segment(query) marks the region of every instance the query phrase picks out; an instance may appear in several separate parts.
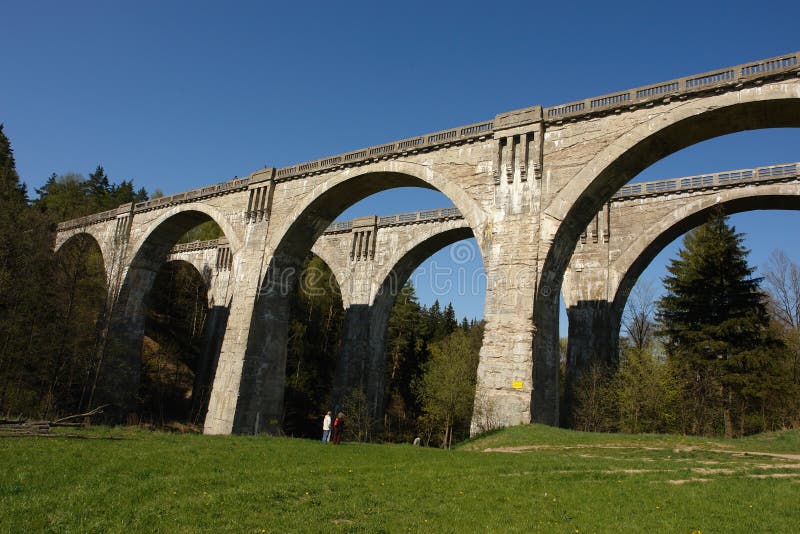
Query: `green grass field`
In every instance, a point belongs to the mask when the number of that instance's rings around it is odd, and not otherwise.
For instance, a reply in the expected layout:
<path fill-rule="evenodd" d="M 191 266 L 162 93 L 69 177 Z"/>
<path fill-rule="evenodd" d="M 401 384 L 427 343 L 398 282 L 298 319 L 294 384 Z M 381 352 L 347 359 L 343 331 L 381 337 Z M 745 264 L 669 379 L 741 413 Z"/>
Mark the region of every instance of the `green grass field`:
<path fill-rule="evenodd" d="M 402 445 L 323 445 L 314 441 L 263 437 L 229 437 L 153 433 L 121 428 L 88 430 L 89 439 L 0 437 L 0 532 L 185 532 L 208 531 L 253 532 L 686 532 L 800 532 L 800 431 L 769 434 L 737 441 L 650 435 L 587 434 L 533 425 L 507 429 L 465 443 L 453 452 Z"/>

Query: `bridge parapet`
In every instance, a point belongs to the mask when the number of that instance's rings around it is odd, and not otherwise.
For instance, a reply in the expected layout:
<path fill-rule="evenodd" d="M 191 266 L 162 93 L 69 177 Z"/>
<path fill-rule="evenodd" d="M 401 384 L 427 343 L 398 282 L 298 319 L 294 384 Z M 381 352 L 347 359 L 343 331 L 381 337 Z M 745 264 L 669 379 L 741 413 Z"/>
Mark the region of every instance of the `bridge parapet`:
<path fill-rule="evenodd" d="M 151 210 L 182 203 L 190 202 L 246 189 L 249 183 L 249 177 L 247 178 L 237 178 L 224 182 L 187 191 L 138 203 L 134 205 L 134 212 L 137 213 Z"/>
<path fill-rule="evenodd" d="M 131 204 L 127 203 L 113 209 L 58 223 L 57 228 L 58 231 L 64 231 L 87 226 L 101 222 L 112 220 L 119 215 L 127 214 L 130 212 Z"/>
<path fill-rule="evenodd" d="M 457 144 L 481 141 L 492 137 L 496 128 L 502 128 L 519 115 L 527 120 L 542 120 L 546 123 L 580 120 L 596 115 L 653 105 L 658 102 L 669 102 L 672 97 L 684 98 L 696 94 L 740 88 L 744 84 L 757 84 L 794 73 L 800 75 L 800 52 L 784 55 L 632 89 L 545 108 L 536 107 L 499 114 L 494 120 L 470 124 L 358 150 L 278 169 L 273 173 L 267 169 L 276 182 L 280 182 L 348 167 L 368 164 L 378 161 L 441 148 Z M 245 178 L 237 178 L 224 182 L 138 203 L 133 208 L 134 214 L 243 190 L 255 179 L 254 175 L 266 175 L 263 169 Z M 109 220 L 120 214 L 119 208 L 60 223 L 57 230 L 62 231 Z"/>
<path fill-rule="evenodd" d="M 619 199 L 672 193 L 682 191 L 688 191 L 731 186 L 741 184 L 790 179 L 800 176 L 800 162 L 792 163 L 736 170 L 663 180 L 635 183 L 626 185 L 613 195 L 611 199 Z"/>
<path fill-rule="evenodd" d="M 176 244 L 169 253 L 174 254 L 185 252 L 189 252 L 219 247 L 220 246 L 227 246 L 229 243 L 227 239 L 223 237 L 215 239 L 200 241 L 195 241 L 187 243 L 182 243 Z"/>
<path fill-rule="evenodd" d="M 544 122 L 554 122 L 585 119 L 597 114 L 637 107 L 643 105 L 653 105 L 658 101 L 669 102 L 672 97 L 686 98 L 690 95 L 728 88 L 738 88 L 747 83 L 755 83 L 794 72 L 800 73 L 800 51 L 789 54 L 689 76 L 618 92 L 544 108 Z"/>
<path fill-rule="evenodd" d="M 425 222 L 432 222 L 451 219 L 464 218 L 459 209 L 455 207 L 447 207 L 428 210 L 381 216 L 377 216 L 377 227 L 407 225 Z M 333 222 L 324 232 L 326 234 L 332 233 L 349 232 L 353 227 L 355 221 L 352 220 Z"/>
<path fill-rule="evenodd" d="M 343 167 L 361 165 L 381 160 L 433 149 L 442 146 L 486 139 L 493 134 L 493 121 L 487 121 L 467 125 L 380 145 L 369 147 L 359 150 L 279 169 L 276 172 L 276 181 L 290 180 L 305 175 L 330 171 Z"/>

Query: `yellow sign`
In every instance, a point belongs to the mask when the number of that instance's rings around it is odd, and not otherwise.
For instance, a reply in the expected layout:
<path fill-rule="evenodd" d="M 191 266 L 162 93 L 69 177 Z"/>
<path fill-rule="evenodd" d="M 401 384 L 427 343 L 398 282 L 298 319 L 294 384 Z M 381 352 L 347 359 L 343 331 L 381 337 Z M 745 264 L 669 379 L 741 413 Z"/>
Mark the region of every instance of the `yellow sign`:
<path fill-rule="evenodd" d="M 512 388 L 515 389 L 523 389 L 523 381 L 513 381 L 512 384 Z"/>

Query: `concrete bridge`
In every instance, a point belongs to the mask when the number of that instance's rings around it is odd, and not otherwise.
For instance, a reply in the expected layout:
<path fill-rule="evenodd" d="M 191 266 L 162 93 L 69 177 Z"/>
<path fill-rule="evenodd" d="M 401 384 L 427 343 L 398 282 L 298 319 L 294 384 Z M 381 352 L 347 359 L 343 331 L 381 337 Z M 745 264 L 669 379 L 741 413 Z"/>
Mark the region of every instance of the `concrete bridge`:
<path fill-rule="evenodd" d="M 626 185 L 614 195 L 580 236 L 578 245 L 565 274 L 562 292 L 569 319 L 568 380 L 572 383 L 592 362 L 615 363 L 622 314 L 629 292 L 644 269 L 665 246 L 690 229 L 706 221 L 713 208 L 719 206 L 729 213 L 762 209 L 800 209 L 800 162 Z M 473 237 L 470 227 L 456 207 L 384 216 L 371 216 L 332 224 L 310 249 L 330 267 L 339 285 L 346 314 L 344 328 L 345 340 L 342 363 L 335 387 L 340 395 L 350 387 L 362 387 L 378 411 L 384 390 L 385 334 L 390 310 L 398 291 L 416 268 L 438 250 L 460 240 Z M 191 264 L 208 282 L 210 307 L 229 288 L 230 249 L 225 238 L 175 245 L 166 261 L 184 261 Z"/>
<path fill-rule="evenodd" d="M 381 145 L 281 169 L 263 169 L 248 176 L 60 224 L 55 249 L 80 233 L 94 236 L 104 256 L 110 291 L 104 349 L 105 395 L 125 411 L 138 382 L 141 339 L 144 328 L 144 300 L 157 271 L 181 235 L 210 218 L 221 226 L 229 245 L 229 286 L 217 302 L 225 311 L 224 329 L 205 426 L 206 433 L 255 432 L 280 424 L 285 366 L 289 296 L 299 265 L 331 223 L 346 207 L 376 192 L 406 185 L 437 189 L 449 197 L 478 243 L 487 275 L 486 328 L 479 364 L 477 392 L 502 425 L 533 422 L 558 423 L 558 295 L 563 285 L 570 318 L 578 325 L 617 321 L 615 300 L 635 281 L 623 267 L 635 252 L 617 254 L 608 222 L 620 217 L 609 200 L 634 176 L 659 159 L 703 140 L 748 129 L 800 126 L 800 52 L 551 107 L 536 106 L 497 115 L 493 120 Z M 656 248 L 647 244 L 679 231 L 666 214 L 651 222 L 643 197 L 630 196 L 632 214 L 638 202 L 641 230 L 660 224 L 657 239 L 631 239 L 643 247 L 642 259 Z M 358 225 L 358 240 L 349 242 L 354 258 L 377 253 L 376 232 L 371 224 Z M 352 293 L 347 315 L 365 318 L 378 297 L 366 305 L 364 287 Z M 608 266 L 607 279 L 589 279 L 587 267 L 605 261 Z M 680 189 L 672 208 L 676 218 L 693 196 Z M 375 338 L 349 329 L 346 341 Z M 593 334 L 608 341 L 609 328 L 592 328 Z M 598 357 L 608 357 L 611 345 L 606 343 Z M 763 199 L 764 205 L 777 206 L 778 200 Z M 730 201 L 734 210 L 748 203 Z M 596 228 L 581 238 L 590 223 Z"/>

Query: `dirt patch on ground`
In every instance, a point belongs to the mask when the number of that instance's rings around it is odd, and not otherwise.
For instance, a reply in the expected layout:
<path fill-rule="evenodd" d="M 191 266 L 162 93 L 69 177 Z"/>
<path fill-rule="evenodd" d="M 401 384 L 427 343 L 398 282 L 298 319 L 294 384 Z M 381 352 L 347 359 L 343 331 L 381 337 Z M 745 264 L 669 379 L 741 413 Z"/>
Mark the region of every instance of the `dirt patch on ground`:
<path fill-rule="evenodd" d="M 492 453 L 520 453 L 538 450 L 560 450 L 583 449 L 622 449 L 655 451 L 668 449 L 662 447 L 619 445 L 606 445 L 578 444 L 561 446 L 555 445 L 530 445 L 499 447 L 486 448 L 481 452 Z M 715 453 L 725 454 L 738 457 L 755 456 L 771 457 L 772 458 L 796 461 L 800 461 L 800 454 L 775 453 L 756 451 L 740 451 L 725 449 L 706 449 L 695 447 L 688 447 L 684 448 L 676 448 L 672 449 L 674 453 L 710 452 Z M 698 463 L 706 463 L 711 464 L 716 462 L 705 460 L 702 462 L 698 461 Z M 647 459 L 639 459 L 646 462 Z"/>
<path fill-rule="evenodd" d="M 654 473 L 675 473 L 699 475 L 665 481 L 670 484 L 705 483 L 713 481 L 718 477 L 741 476 L 757 479 L 787 479 L 800 482 L 800 455 L 753 451 L 739 451 L 722 448 L 709 449 L 700 447 L 660 447 L 614 444 L 576 444 L 572 445 L 529 445 L 487 448 L 482 452 L 516 454 L 534 451 L 575 451 L 574 456 L 580 458 L 602 460 L 627 461 L 642 463 L 657 461 L 675 466 L 675 469 L 665 468 L 635 468 L 558 470 L 558 474 L 597 473 L 609 475 L 636 475 Z M 594 454 L 580 451 L 587 449 L 609 449 L 635 451 L 661 451 L 666 454 L 663 458 L 641 457 L 622 453 L 621 457 Z M 724 455 L 721 460 L 686 457 L 692 453 L 708 453 Z M 534 473 L 513 473 L 506 476 L 517 476 Z M 672 454 L 681 455 L 673 459 Z M 779 470 L 784 472 L 773 472 Z"/>
<path fill-rule="evenodd" d="M 701 478 L 692 478 L 690 479 L 678 479 L 668 480 L 667 483 L 675 485 L 680 485 L 693 482 L 706 483 L 711 481 L 711 479 Z"/>
<path fill-rule="evenodd" d="M 662 447 L 635 446 L 623 445 L 605 445 L 583 444 L 565 445 L 561 446 L 555 445 L 532 445 L 514 446 L 487 448 L 482 451 L 488 453 L 498 452 L 503 453 L 519 453 L 537 450 L 560 450 L 583 449 L 591 448 L 592 449 L 620 449 L 643 450 L 666 450 Z"/>

